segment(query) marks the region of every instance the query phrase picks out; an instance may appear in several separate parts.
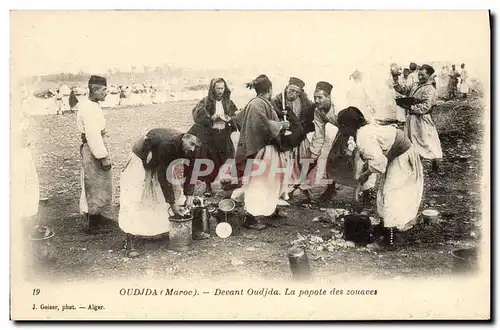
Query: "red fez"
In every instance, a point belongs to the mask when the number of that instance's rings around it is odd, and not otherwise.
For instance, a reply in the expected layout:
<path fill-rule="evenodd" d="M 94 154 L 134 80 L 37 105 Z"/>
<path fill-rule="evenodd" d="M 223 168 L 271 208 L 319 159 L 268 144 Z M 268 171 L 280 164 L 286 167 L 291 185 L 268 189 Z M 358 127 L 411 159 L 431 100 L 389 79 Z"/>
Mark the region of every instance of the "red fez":
<path fill-rule="evenodd" d="M 323 81 L 321 81 L 317 83 L 316 88 L 317 89 L 325 91 L 328 95 L 330 95 L 333 88 L 333 87 L 330 83 Z"/>
<path fill-rule="evenodd" d="M 88 85 L 94 85 L 107 86 L 107 83 L 106 78 L 100 76 L 94 75 L 92 75 L 89 80 Z"/>
<path fill-rule="evenodd" d="M 305 83 L 300 79 L 295 77 L 291 77 L 289 80 L 289 85 L 293 85 L 299 87 L 301 89 L 303 89 L 305 87 Z"/>

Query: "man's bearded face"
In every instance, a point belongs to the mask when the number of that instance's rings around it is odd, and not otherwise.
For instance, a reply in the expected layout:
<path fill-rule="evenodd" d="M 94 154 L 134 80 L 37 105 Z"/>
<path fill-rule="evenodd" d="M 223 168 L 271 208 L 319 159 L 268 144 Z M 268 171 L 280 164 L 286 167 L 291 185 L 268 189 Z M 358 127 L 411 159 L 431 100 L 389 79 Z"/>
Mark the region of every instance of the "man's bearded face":
<path fill-rule="evenodd" d="M 295 101 L 298 97 L 301 91 L 300 88 L 294 85 L 289 85 L 286 90 L 286 99 L 290 102 L 291 102 Z"/>
<path fill-rule="evenodd" d="M 217 100 L 221 100 L 223 95 L 225 91 L 225 84 L 222 82 L 217 82 L 215 85 L 214 89 L 215 91 L 215 96 Z"/>

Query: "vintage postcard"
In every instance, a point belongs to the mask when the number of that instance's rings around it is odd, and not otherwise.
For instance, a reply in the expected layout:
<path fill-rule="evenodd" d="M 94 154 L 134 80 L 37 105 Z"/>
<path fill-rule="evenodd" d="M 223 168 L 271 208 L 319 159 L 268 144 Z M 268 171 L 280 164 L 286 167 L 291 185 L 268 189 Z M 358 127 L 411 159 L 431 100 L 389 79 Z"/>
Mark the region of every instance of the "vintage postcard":
<path fill-rule="evenodd" d="M 11 188 L 11 320 L 490 320 L 490 49 L 490 12 L 480 11 L 14 11 L 10 13 L 11 41 Z"/>

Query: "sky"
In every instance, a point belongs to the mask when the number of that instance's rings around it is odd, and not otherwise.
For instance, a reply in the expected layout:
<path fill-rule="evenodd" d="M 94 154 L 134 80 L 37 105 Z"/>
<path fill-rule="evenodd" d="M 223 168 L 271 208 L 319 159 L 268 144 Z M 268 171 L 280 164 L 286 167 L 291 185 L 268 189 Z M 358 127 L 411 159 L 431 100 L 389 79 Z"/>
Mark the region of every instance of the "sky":
<path fill-rule="evenodd" d="M 179 67 L 198 69 L 238 69 L 239 75 L 243 72 L 251 78 L 263 72 L 285 79 L 292 74 L 310 81 L 346 79 L 354 69 L 372 70 L 377 63 L 397 62 L 407 66 L 410 61 L 447 60 L 456 63 L 466 62 L 471 70 L 487 72 L 489 68 L 489 27 L 487 11 L 452 12 L 440 11 L 385 11 L 324 11 L 320 12 L 306 11 L 229 12 L 221 11 L 192 12 L 187 11 L 136 11 L 12 11 L 11 16 L 11 70 L 13 77 L 64 72 L 104 72 L 111 67 L 129 71 L 131 64 L 141 67 L 145 64 L 152 66 L 167 64 Z"/>

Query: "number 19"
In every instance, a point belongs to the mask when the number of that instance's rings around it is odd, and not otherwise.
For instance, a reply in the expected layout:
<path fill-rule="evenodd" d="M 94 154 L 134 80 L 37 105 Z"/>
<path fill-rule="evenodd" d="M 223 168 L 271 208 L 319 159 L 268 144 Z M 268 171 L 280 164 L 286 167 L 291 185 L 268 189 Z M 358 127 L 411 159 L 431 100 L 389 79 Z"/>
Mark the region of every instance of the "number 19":
<path fill-rule="evenodd" d="M 33 294 L 31 295 L 39 295 L 40 293 L 40 289 L 38 288 L 34 289 L 33 290 Z"/>

